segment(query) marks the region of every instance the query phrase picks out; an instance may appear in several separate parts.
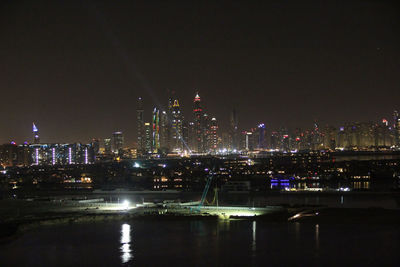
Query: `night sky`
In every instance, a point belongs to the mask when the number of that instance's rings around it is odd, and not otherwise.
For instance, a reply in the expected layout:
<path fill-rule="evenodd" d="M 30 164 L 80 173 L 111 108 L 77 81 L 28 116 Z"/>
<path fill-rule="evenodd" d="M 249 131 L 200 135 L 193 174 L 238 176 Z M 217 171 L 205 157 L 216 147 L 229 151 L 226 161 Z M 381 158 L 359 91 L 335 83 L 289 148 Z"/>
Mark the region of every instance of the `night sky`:
<path fill-rule="evenodd" d="M 166 106 L 168 96 L 167 90 L 174 91 L 183 106 L 185 118 L 192 120 L 192 100 L 197 89 L 210 116 L 216 116 L 223 128 L 227 128 L 230 110 L 235 106 L 238 112 L 240 129 L 246 129 L 263 121 L 269 129 L 285 125 L 289 127 L 312 127 L 313 120 L 318 119 L 322 125 L 328 123 L 338 126 L 347 121 L 369 121 L 391 116 L 394 109 L 400 109 L 400 10 L 398 5 L 388 1 L 340 1 L 336 3 L 324 1 L 269 1 L 269 5 L 240 1 L 215 3 L 203 1 L 148 1 L 141 3 L 134 1 L 110 1 L 106 4 L 93 1 L 63 2 L 12 1 L 0 4 L 0 77 L 1 99 L 0 142 L 32 140 L 31 123 L 36 121 L 43 142 L 88 142 L 92 137 L 106 138 L 114 131 L 123 130 L 128 145 L 132 144 L 136 135 L 136 98 L 143 95 L 148 120 L 152 106 Z"/>

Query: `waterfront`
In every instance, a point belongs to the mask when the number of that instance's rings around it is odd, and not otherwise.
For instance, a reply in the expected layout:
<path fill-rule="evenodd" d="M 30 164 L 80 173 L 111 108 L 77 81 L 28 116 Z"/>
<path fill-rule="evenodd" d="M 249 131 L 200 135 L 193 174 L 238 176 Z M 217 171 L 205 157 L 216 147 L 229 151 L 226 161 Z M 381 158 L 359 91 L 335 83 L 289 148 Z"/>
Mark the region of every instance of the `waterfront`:
<path fill-rule="evenodd" d="M 396 224 L 342 224 L 326 223 L 322 224 L 306 223 L 276 223 L 248 220 L 164 220 L 144 219 L 121 222 L 89 223 L 43 227 L 27 232 L 9 243 L 0 245 L 0 260 L 3 266 L 160 266 L 239 266 L 264 266 L 268 264 L 274 266 L 327 266 L 331 265 L 364 266 L 395 266 L 400 258 L 397 252 L 400 248 L 400 227 Z"/>

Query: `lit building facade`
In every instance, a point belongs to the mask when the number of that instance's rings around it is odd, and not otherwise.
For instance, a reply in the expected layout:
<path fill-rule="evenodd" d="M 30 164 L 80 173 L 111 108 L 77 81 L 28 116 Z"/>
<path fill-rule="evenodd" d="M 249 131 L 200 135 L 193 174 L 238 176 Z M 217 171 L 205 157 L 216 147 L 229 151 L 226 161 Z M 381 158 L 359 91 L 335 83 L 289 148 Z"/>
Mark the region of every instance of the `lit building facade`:
<path fill-rule="evenodd" d="M 31 165 L 62 165 L 85 164 L 91 164 L 95 162 L 95 153 L 92 144 L 83 144 L 79 143 L 67 144 L 56 144 L 34 144 L 30 145 L 31 161 Z"/>
<path fill-rule="evenodd" d="M 115 154 L 122 154 L 123 152 L 124 140 L 123 133 L 119 131 L 112 133 L 112 152 Z"/>
<path fill-rule="evenodd" d="M 160 114 L 160 120 L 159 124 L 160 126 L 159 130 L 160 142 L 160 149 L 164 152 L 168 152 L 170 149 L 170 136 L 169 121 L 168 116 L 166 111 L 162 111 Z"/>
<path fill-rule="evenodd" d="M 144 112 L 142 98 L 140 97 L 138 98 L 137 107 L 137 150 L 138 154 L 139 154 L 143 153 L 145 149 L 144 132 Z"/>
<path fill-rule="evenodd" d="M 197 92 L 194 99 L 193 110 L 194 119 L 195 139 L 195 143 L 193 149 L 194 151 L 199 152 L 204 152 L 204 132 L 203 113 L 203 109 L 201 103 L 201 99 L 198 93 Z"/>
<path fill-rule="evenodd" d="M 152 153 L 152 128 L 151 123 L 147 122 L 144 123 L 145 143 L 145 149 L 144 153 L 148 154 Z"/>
<path fill-rule="evenodd" d="M 172 150 L 178 151 L 182 151 L 183 149 L 183 117 L 180 108 L 179 101 L 175 98 L 172 108 Z"/>
<path fill-rule="evenodd" d="M 238 119 L 236 109 L 233 109 L 231 113 L 230 122 L 230 145 L 228 146 L 229 150 L 237 150 L 239 149 L 239 145 L 238 126 Z"/>
<path fill-rule="evenodd" d="M 153 111 L 152 120 L 152 152 L 154 153 L 158 153 L 160 149 L 160 113 L 158 108 L 157 110 L 156 106 Z"/>
<path fill-rule="evenodd" d="M 395 143 L 397 147 L 400 147 L 400 117 L 398 111 L 394 111 L 393 118 L 393 127 L 394 131 Z"/>
<path fill-rule="evenodd" d="M 213 153 L 214 152 L 217 150 L 218 146 L 218 126 L 217 121 L 215 117 L 214 116 L 211 120 L 210 125 L 210 149 Z"/>
<path fill-rule="evenodd" d="M 111 140 L 110 138 L 106 138 L 102 141 L 104 141 L 104 153 L 108 155 L 110 155 L 112 153 L 112 149 Z"/>

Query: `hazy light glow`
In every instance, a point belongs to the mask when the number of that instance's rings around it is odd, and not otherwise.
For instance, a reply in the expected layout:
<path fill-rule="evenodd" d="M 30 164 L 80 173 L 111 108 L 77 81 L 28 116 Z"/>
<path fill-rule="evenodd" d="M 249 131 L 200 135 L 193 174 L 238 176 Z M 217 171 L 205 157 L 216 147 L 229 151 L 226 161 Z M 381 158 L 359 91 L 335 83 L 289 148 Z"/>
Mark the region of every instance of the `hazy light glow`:
<path fill-rule="evenodd" d="M 128 210 L 130 206 L 130 202 L 128 200 L 124 200 L 122 203 L 122 208 L 127 210 L 127 208 Z"/>

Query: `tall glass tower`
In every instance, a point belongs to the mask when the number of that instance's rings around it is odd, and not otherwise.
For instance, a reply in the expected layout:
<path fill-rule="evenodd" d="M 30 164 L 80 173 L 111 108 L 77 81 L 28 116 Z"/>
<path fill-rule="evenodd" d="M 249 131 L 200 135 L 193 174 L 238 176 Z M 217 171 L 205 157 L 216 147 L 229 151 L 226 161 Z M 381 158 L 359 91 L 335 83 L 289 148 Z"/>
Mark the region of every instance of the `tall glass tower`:
<path fill-rule="evenodd" d="M 123 133 L 121 132 L 114 132 L 112 136 L 112 149 L 115 154 L 120 154 L 122 151 L 124 143 Z"/>
<path fill-rule="evenodd" d="M 196 93 L 194 100 L 193 112 L 194 116 L 195 139 L 195 145 L 194 150 L 198 152 L 203 152 L 204 150 L 204 134 L 203 129 L 204 131 L 203 122 L 203 110 L 201 105 L 201 101 L 200 97 L 198 93 Z"/>
<path fill-rule="evenodd" d="M 145 139 L 144 134 L 145 136 L 144 129 L 144 113 L 142 99 L 141 97 L 138 98 L 137 107 L 137 142 L 138 154 L 141 155 L 145 150 Z"/>
<path fill-rule="evenodd" d="M 183 119 L 182 114 L 180 110 L 180 106 L 178 101 L 179 100 L 175 99 L 172 108 L 172 132 L 173 150 L 182 150 L 183 148 Z"/>
<path fill-rule="evenodd" d="M 33 144 L 39 144 L 40 142 L 39 132 L 37 127 L 36 126 L 34 122 L 33 124 Z"/>
<path fill-rule="evenodd" d="M 400 146 L 400 117 L 398 111 L 395 110 L 393 116 L 394 124 L 395 138 L 395 144 L 398 146 Z"/>
<path fill-rule="evenodd" d="M 153 153 L 158 153 L 160 148 L 160 116 L 159 109 L 158 109 L 155 107 L 153 111 L 152 124 L 152 145 Z"/>

